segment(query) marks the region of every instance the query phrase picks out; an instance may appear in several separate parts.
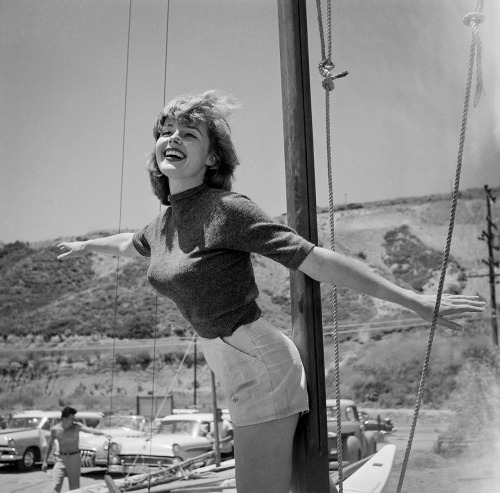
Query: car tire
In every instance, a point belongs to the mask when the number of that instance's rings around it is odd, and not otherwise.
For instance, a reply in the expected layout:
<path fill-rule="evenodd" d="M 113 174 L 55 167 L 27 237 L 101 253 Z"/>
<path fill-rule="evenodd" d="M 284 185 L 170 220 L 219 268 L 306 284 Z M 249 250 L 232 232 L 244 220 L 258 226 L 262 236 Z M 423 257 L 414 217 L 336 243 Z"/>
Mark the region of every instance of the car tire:
<path fill-rule="evenodd" d="M 39 460 L 39 454 L 38 450 L 34 447 L 29 447 L 24 453 L 22 458 L 17 464 L 19 471 L 25 472 L 33 470 L 37 461 Z"/>
<path fill-rule="evenodd" d="M 377 445 L 375 437 L 373 434 L 368 434 L 366 438 L 366 446 L 367 444 L 366 451 L 366 457 L 370 456 L 376 453 L 377 451 Z"/>
<path fill-rule="evenodd" d="M 357 437 L 353 436 L 349 436 L 343 445 L 343 460 L 347 460 L 351 464 L 356 462 L 362 459 L 362 455 L 361 444 Z"/>

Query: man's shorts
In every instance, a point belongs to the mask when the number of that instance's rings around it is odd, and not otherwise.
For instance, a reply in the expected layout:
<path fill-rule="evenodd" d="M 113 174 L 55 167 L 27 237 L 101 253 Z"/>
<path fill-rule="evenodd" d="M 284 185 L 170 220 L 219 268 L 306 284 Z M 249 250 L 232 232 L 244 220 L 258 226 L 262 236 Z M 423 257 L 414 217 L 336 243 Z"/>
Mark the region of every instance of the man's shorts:
<path fill-rule="evenodd" d="M 214 373 L 224 393 L 232 421 L 235 426 L 253 425 L 309 411 L 307 388 L 305 373 L 299 353 L 293 342 L 285 335 L 264 320 L 260 319 L 252 323 L 240 327 L 229 337 L 210 339 L 200 338 L 202 348 L 206 361 Z"/>

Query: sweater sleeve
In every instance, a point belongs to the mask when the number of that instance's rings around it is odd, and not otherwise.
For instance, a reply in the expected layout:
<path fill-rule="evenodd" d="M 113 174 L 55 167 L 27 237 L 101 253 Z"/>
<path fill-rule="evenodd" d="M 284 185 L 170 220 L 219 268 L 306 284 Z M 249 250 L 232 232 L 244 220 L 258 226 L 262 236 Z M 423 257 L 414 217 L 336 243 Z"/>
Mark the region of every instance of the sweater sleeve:
<path fill-rule="evenodd" d="M 224 229 L 228 234 L 224 234 L 227 248 L 260 254 L 280 263 L 291 270 L 296 270 L 314 247 L 314 244 L 306 240 L 290 227 L 273 221 L 261 208 L 248 198 L 239 194 L 231 194 L 224 200 L 224 216 L 225 220 Z"/>
<path fill-rule="evenodd" d="M 135 248 L 142 256 L 149 257 L 151 256 L 151 248 L 150 244 L 148 240 L 148 232 L 151 228 L 151 225 L 148 225 L 141 230 L 135 233 L 132 238 L 132 242 Z"/>

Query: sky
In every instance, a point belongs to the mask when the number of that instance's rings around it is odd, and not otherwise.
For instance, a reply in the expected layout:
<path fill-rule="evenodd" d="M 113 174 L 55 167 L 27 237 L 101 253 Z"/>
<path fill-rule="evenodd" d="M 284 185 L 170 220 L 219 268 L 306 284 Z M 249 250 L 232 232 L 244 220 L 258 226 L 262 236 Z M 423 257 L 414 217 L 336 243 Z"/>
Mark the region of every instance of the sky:
<path fill-rule="evenodd" d="M 231 119 L 233 138 L 241 160 L 234 189 L 252 198 L 273 217 L 286 212 L 286 201 L 277 3 L 272 0 L 131 0 L 129 37 L 129 0 L 0 0 L 1 107 L 0 148 L 2 176 L 0 183 L 0 243 L 19 241 L 37 242 L 98 231 L 135 230 L 152 221 L 160 206 L 151 191 L 145 168 L 146 156 L 155 146 L 150 128 L 165 102 L 178 95 L 216 89 L 232 94 L 242 103 Z M 408 0 L 333 0 L 332 59 L 338 72 L 348 70 L 350 76 L 336 81 L 331 101 L 334 203 L 339 204 L 450 192 L 454 181 L 472 31 L 462 23 L 463 16 L 476 8 L 474 0 L 442 0 L 431 2 Z M 470 108 L 460 188 L 500 186 L 500 9 L 497 2 L 485 0 L 485 21 L 480 27 L 485 92 L 477 108 Z M 324 93 L 317 67 L 321 57 L 315 0 L 308 0 L 309 49 L 315 152 L 316 191 L 318 207 L 328 206 Z"/>

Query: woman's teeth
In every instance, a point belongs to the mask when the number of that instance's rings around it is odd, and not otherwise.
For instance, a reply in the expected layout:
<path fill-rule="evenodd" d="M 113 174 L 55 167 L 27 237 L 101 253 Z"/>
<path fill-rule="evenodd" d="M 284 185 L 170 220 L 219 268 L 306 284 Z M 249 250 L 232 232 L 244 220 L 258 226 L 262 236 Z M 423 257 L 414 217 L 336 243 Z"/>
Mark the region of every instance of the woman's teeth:
<path fill-rule="evenodd" d="M 166 151 L 165 149 L 164 156 L 168 159 L 177 159 L 181 160 L 185 158 L 186 157 L 182 152 L 175 150 L 171 149 L 167 149 Z"/>

